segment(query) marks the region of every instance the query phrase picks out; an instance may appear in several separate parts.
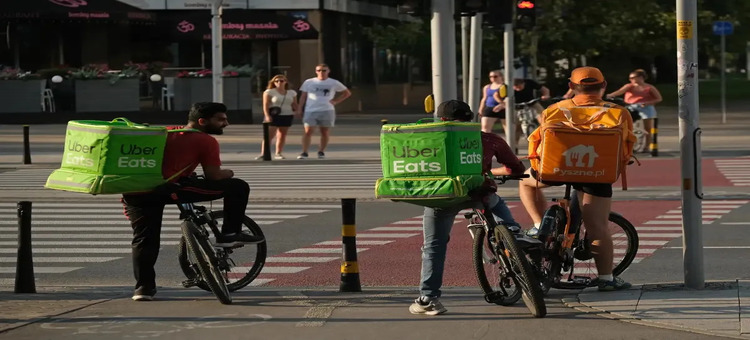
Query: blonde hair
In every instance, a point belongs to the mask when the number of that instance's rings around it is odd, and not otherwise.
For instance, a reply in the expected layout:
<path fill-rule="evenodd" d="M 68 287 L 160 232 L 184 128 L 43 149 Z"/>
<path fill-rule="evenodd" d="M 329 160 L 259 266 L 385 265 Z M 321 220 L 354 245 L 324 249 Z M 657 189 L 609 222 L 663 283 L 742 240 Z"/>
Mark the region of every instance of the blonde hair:
<path fill-rule="evenodd" d="M 276 88 L 276 86 L 274 82 L 278 79 L 282 79 L 285 80 L 284 87 L 285 91 L 289 89 L 289 82 L 288 78 L 284 75 L 282 74 L 278 74 L 271 78 L 268 83 L 267 88 L 268 89 L 272 89 Z"/>

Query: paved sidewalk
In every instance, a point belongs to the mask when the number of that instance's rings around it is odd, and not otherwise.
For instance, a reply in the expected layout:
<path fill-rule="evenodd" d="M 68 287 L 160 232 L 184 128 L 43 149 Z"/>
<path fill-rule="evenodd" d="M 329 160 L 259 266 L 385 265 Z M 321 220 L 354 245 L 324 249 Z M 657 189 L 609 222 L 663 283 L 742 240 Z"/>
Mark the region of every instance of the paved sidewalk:
<path fill-rule="evenodd" d="M 198 289 L 160 288 L 156 302 L 136 303 L 129 300 L 129 287 L 40 287 L 37 294 L 14 294 L 11 287 L 0 287 L 0 338 L 27 339 L 88 339 L 158 337 L 166 339 L 199 339 L 205 332 L 226 329 L 238 334 L 250 331 L 256 338 L 293 339 L 307 338 L 372 339 L 402 338 L 415 334 L 434 339 L 459 338 L 476 338 L 479 325 L 496 324 L 500 328 L 509 326 L 508 321 L 544 322 L 552 329 L 555 322 L 566 322 L 558 317 L 569 307 L 576 309 L 574 319 L 602 317 L 645 326 L 695 333 L 695 337 L 685 333 L 683 339 L 703 338 L 707 335 L 750 339 L 750 326 L 747 307 L 741 307 L 749 302 L 750 281 L 708 283 L 705 290 L 685 290 L 680 285 L 660 284 L 646 284 L 626 291 L 602 293 L 587 289 L 579 293 L 553 290 L 547 300 L 549 314 L 546 319 L 533 319 L 520 301 L 515 307 L 502 307 L 485 303 L 476 288 L 447 288 L 442 299 L 450 312 L 436 317 L 415 316 L 407 313 L 406 308 L 417 292 L 412 287 L 364 287 L 362 293 L 340 293 L 333 287 L 307 288 L 252 288 L 235 292 L 233 306 L 221 306 L 212 296 Z M 540 329 L 524 330 L 525 338 L 538 338 L 540 334 L 550 334 L 540 322 Z M 611 338 L 627 338 L 626 327 L 607 329 Z M 658 338 L 658 331 L 654 330 L 653 337 Z"/>

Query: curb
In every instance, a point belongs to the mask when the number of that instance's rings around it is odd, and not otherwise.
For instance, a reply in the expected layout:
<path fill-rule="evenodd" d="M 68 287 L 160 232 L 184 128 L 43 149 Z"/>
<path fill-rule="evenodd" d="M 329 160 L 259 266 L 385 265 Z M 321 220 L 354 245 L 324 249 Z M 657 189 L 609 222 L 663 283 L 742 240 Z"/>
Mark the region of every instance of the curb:
<path fill-rule="evenodd" d="M 683 331 L 697 334 L 723 337 L 737 339 L 743 339 L 747 340 L 749 338 L 738 335 L 734 335 L 709 331 L 701 329 L 682 327 L 660 322 L 647 320 L 630 315 L 610 312 L 592 307 L 581 303 L 577 296 L 574 298 L 564 298 L 560 300 L 565 306 L 586 314 L 592 314 L 604 318 L 638 325 L 678 331 Z"/>

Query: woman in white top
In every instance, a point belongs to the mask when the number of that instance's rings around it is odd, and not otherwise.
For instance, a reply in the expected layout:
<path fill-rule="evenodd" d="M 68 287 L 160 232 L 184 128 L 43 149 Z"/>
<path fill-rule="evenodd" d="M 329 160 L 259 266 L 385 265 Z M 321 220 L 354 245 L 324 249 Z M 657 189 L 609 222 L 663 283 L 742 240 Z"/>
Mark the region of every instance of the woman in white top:
<path fill-rule="evenodd" d="M 285 159 L 282 153 L 288 131 L 294 117 L 299 115 L 297 113 L 297 93 L 293 90 L 289 90 L 288 79 L 283 75 L 275 75 L 268 83 L 267 89 L 263 94 L 263 102 L 264 122 L 270 122 L 270 126 L 269 135 L 271 139 L 276 138 L 276 146 L 274 159 Z M 264 140 L 261 145 L 261 155 L 255 158 L 257 160 L 262 159 L 262 154 L 264 146 Z"/>

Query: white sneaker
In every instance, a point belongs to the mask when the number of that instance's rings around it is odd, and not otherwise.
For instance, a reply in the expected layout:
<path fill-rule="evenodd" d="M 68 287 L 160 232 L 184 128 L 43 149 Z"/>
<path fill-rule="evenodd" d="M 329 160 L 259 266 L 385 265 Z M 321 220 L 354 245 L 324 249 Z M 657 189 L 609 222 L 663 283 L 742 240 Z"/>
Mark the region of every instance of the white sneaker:
<path fill-rule="evenodd" d="M 414 302 L 409 308 L 410 313 L 415 314 L 419 314 L 430 315 L 432 316 L 441 314 L 446 312 L 447 310 L 440 302 L 438 298 L 431 298 L 427 304 L 423 304 L 419 298 L 414 301 Z"/>
<path fill-rule="evenodd" d="M 278 160 L 282 160 L 286 158 L 281 154 L 276 154 L 274 157 L 274 159 Z"/>
<path fill-rule="evenodd" d="M 526 235 L 530 237 L 536 238 L 538 236 L 539 230 L 537 227 L 532 227 L 532 228 L 527 231 L 526 230 Z"/>

